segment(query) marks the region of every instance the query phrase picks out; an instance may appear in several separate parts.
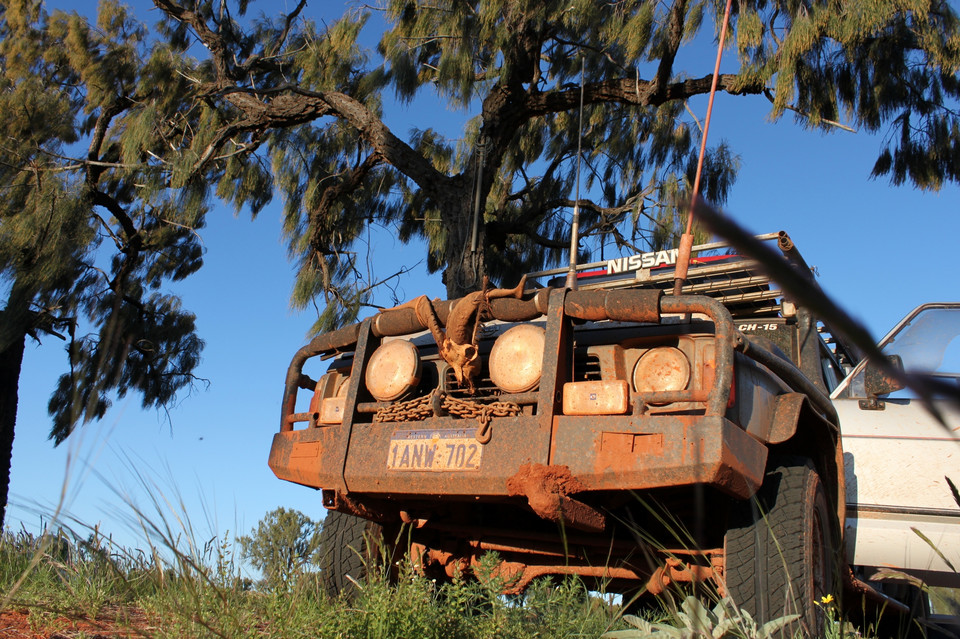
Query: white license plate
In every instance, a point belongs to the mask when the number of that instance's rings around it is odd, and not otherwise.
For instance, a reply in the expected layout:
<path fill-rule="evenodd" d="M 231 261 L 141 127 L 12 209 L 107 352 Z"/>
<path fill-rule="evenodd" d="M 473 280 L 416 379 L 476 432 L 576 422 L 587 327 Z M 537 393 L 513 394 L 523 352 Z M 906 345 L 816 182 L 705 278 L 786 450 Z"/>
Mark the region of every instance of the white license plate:
<path fill-rule="evenodd" d="M 451 430 L 406 430 L 394 431 L 391 437 L 387 460 L 387 470 L 436 471 L 464 471 L 479 470 L 484 447 L 476 440 L 473 429 L 455 429 Z"/>

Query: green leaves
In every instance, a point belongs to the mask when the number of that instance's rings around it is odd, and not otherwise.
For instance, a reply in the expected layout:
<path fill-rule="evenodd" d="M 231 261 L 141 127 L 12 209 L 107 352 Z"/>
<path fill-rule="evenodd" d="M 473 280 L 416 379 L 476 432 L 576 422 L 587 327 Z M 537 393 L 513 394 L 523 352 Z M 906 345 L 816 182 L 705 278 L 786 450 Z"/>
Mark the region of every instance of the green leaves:
<path fill-rule="evenodd" d="M 711 611 L 701 600 L 693 596 L 688 596 L 682 603 L 680 609 L 673 612 L 673 623 L 653 623 L 633 615 L 624 615 L 623 619 L 636 628 L 626 630 L 610 631 L 603 634 L 603 639 L 642 639 L 664 637 L 672 637 L 678 639 L 723 639 L 727 638 L 764 639 L 779 636 L 779 631 L 798 619 L 800 615 L 787 615 L 773 620 L 759 627 L 748 612 L 741 610 L 728 598 L 721 599 Z"/>
<path fill-rule="evenodd" d="M 0 172 L 6 196 L 0 200 L 0 276 L 9 285 L 0 342 L 2 348 L 35 328 L 61 331 L 67 342 L 65 368 L 48 406 L 53 419 L 52 438 L 59 444 L 77 424 L 102 417 L 112 398 L 137 390 L 145 407 L 164 407 L 174 402 L 178 392 L 193 385 L 203 343 L 196 334 L 193 314 L 181 308 L 179 299 L 163 290 L 168 283 L 187 277 L 202 265 L 202 248 L 195 230 L 202 227 L 209 194 L 203 181 L 175 182 L 171 168 L 177 165 L 185 123 L 196 117 L 169 93 L 185 86 L 173 69 L 170 53 L 162 44 L 149 51 L 146 31 L 118 2 L 101 2 L 96 27 L 76 13 L 47 15 L 38 3 L 14 2 L 0 17 L 0 104 L 6 115 L 0 127 Z M 171 81 L 165 88 L 154 85 L 160 77 Z"/>
<path fill-rule="evenodd" d="M 828 4 L 815 4 L 807 10 L 780 11 L 767 17 L 749 5 L 741 9 L 738 27 L 738 47 L 741 58 L 749 61 L 748 71 L 774 87 L 773 115 L 778 118 L 787 108 L 796 112 L 800 121 L 808 126 L 830 130 L 839 119 L 871 132 L 887 128 L 888 136 L 873 169 L 874 177 L 888 175 L 895 186 L 908 182 L 925 189 L 940 189 L 946 181 L 958 181 L 956 162 L 960 147 L 958 129 L 958 71 L 960 67 L 960 30 L 956 13 L 946 2 L 935 0 L 880 1 L 868 3 L 854 3 L 840 11 Z"/>
<path fill-rule="evenodd" d="M 172 172 L 172 185 L 206 198 L 202 183 L 215 184 L 217 197 L 257 211 L 275 191 L 285 198 L 285 231 L 299 272 L 292 303 L 300 309 L 317 303 L 320 327 L 348 321 L 368 303 L 381 274 L 369 273 L 364 260 L 369 225 L 381 225 L 405 241 L 422 238 L 427 244 L 427 267 L 447 274 L 448 295 L 460 296 L 487 276 L 514 282 L 521 271 L 553 265 L 562 260 L 580 156 L 582 255 L 673 244 L 684 214 L 681 203 L 690 191 L 701 129 L 687 101 L 710 90 L 702 45 L 720 32 L 718 5 L 690 0 L 667 3 L 633 0 L 607 6 L 586 0 L 505 2 L 500 0 L 440 1 L 388 0 L 375 9 L 353 11 L 320 29 L 295 13 L 247 23 L 221 18 L 212 3 L 200 3 L 191 15 L 168 0 L 157 0 L 166 17 L 167 50 L 186 46 L 189 31 L 208 48 L 204 61 L 185 63 L 182 105 L 169 104 L 172 133 L 163 139 L 173 150 L 150 148 Z M 958 30 L 953 9 L 939 0 L 881 0 L 838 9 L 829 3 L 753 0 L 739 3 L 731 37 L 736 43 L 735 71 L 720 77 L 720 90 L 743 96 L 769 95 L 774 118 L 790 110 L 807 126 L 828 129 L 844 122 L 871 130 L 894 126 L 873 172 L 930 189 L 956 177 Z M 708 149 L 703 180 L 705 195 L 721 203 L 736 180 L 736 152 L 722 142 Z M 409 131 L 390 131 L 384 111 L 421 99 L 462 117 L 461 132 L 440 134 L 427 114 L 413 112 Z M 475 233 L 483 250 L 473 251 L 473 218 L 482 220 Z M 374 50 L 363 49 L 372 36 L 379 41 Z M 582 126 L 579 110 L 581 83 L 584 99 Z"/>
<path fill-rule="evenodd" d="M 266 514 L 249 536 L 242 536 L 237 539 L 241 547 L 243 556 L 262 572 L 267 587 L 285 589 L 291 587 L 295 579 L 302 574 L 308 565 L 315 562 L 315 555 L 319 549 L 321 523 L 313 521 L 298 511 L 280 507 Z"/>

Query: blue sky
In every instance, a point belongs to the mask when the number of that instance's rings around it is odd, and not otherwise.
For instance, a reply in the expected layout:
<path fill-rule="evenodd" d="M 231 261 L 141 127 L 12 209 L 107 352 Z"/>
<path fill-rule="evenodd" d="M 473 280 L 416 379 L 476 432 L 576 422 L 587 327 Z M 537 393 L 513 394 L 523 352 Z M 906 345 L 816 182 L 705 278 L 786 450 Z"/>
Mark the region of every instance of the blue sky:
<path fill-rule="evenodd" d="M 37 531 L 64 496 L 63 511 L 88 527 L 97 524 L 126 546 L 141 544 L 131 529 L 129 499 L 148 509 L 148 492 L 183 503 L 201 541 L 215 534 L 246 534 L 266 512 L 278 506 L 298 509 L 316 519 L 323 515 L 319 492 L 275 479 L 266 463 L 272 435 L 278 428 L 280 396 L 286 367 L 315 319 L 313 312 L 293 313 L 287 304 L 294 274 L 281 238 L 279 205 L 276 201 L 251 222 L 249 214 L 234 215 L 222 206 L 211 213 L 202 236 L 207 250 L 203 269 L 172 289 L 197 316 L 198 331 L 207 344 L 198 374 L 210 380 L 209 389 L 198 388 L 167 415 L 142 411 L 136 395 L 117 402 L 102 421 L 81 428 L 56 450 L 47 439 L 50 424 L 45 405 L 66 361 L 62 343 L 54 338 L 28 344 L 24 359 L 7 526 Z M 821 285 L 878 338 L 911 308 L 925 301 L 960 300 L 955 253 L 960 230 L 960 187 L 952 183 L 936 194 L 868 179 L 881 144 L 879 137 L 838 131 L 828 135 L 799 129 L 789 115 L 776 124 L 767 121 L 768 103 L 762 98 L 718 97 L 710 134 L 712 144 L 724 137 L 741 157 L 742 169 L 725 210 L 754 233 L 787 230 L 810 265 L 817 269 Z M 375 257 L 386 269 L 422 260 L 422 246 L 401 246 L 389 232 L 374 237 Z M 439 275 L 427 277 L 422 271 L 401 281 L 400 297 L 444 295 Z M 401 134 L 425 106 L 416 103 L 405 110 L 391 110 L 389 123 Z M 339 15 L 339 3 L 327 2 L 307 11 L 314 17 Z M 433 105 L 435 122 L 462 117 Z M 712 51 L 690 73 L 712 71 Z M 51 4 L 89 11 L 94 3 Z M 698 100 L 690 105 L 702 117 L 706 104 Z M 136 4 L 138 16 L 153 17 Z"/>

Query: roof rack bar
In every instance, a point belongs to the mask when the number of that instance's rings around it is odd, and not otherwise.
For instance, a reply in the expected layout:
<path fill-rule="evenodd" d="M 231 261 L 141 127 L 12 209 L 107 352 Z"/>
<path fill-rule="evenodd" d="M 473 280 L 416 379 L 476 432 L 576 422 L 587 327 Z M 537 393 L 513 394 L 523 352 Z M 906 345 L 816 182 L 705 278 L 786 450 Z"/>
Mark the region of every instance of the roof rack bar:
<path fill-rule="evenodd" d="M 766 284 L 770 281 L 766 277 L 758 276 L 749 276 L 740 278 L 733 278 L 723 283 L 723 288 L 754 288 Z M 719 289 L 718 283 L 710 282 L 706 283 L 697 283 L 684 285 L 684 294 L 697 294 L 701 291 L 707 291 Z"/>
<path fill-rule="evenodd" d="M 723 303 L 743 303 L 757 301 L 763 301 L 772 300 L 780 297 L 784 294 L 779 290 L 771 290 L 767 291 L 761 291 L 745 293 L 737 293 L 718 296 L 714 298 Z"/>
<path fill-rule="evenodd" d="M 558 268 L 540 271 L 527 274 L 527 278 L 535 278 L 553 275 L 560 275 L 568 272 L 569 267 Z M 691 252 L 694 253 L 723 248 L 728 248 L 729 244 L 722 242 L 713 242 L 692 247 Z M 606 267 L 607 260 L 577 265 L 577 271 L 589 270 L 595 268 Z M 768 233 L 755 236 L 758 241 L 765 241 L 779 239 L 781 233 Z"/>
<path fill-rule="evenodd" d="M 696 280 L 708 277 L 723 275 L 735 275 L 739 273 L 752 277 L 758 277 L 766 281 L 765 276 L 752 275 L 752 269 L 757 268 L 757 262 L 750 260 L 744 260 L 733 263 L 725 264 L 714 264 L 693 267 L 688 279 L 694 282 L 693 286 L 701 285 Z M 665 282 L 672 283 L 673 279 L 672 271 L 648 276 L 641 279 L 627 277 L 620 279 L 594 283 L 581 283 L 581 288 L 586 289 L 629 288 L 639 284 L 648 285 L 654 285 Z M 684 285 L 684 291 L 692 284 Z"/>
<path fill-rule="evenodd" d="M 725 242 L 714 242 L 695 246 L 690 250 L 693 252 L 700 252 L 710 250 L 714 250 L 722 248 L 729 248 L 729 244 Z M 766 241 L 780 238 L 780 232 L 776 233 L 770 233 L 753 236 L 760 241 Z"/>

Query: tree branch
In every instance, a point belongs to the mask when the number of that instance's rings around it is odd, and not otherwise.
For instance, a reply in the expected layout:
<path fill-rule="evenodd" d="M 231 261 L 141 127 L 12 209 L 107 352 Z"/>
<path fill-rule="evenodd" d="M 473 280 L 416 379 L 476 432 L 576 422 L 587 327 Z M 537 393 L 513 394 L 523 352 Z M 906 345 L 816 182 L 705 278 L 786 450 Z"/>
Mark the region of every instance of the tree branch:
<path fill-rule="evenodd" d="M 284 27 L 277 40 L 273 48 L 268 51 L 265 44 L 263 56 L 259 54 L 251 55 L 241 66 L 242 73 L 249 73 L 254 66 L 261 66 L 263 62 L 275 56 L 282 48 L 288 36 L 293 23 L 307 4 L 307 0 L 300 0 L 296 8 L 284 17 Z M 280 67 L 269 69 L 276 70 Z"/>
<path fill-rule="evenodd" d="M 603 207 L 589 200 L 579 199 L 579 207 L 593 212 L 603 216 L 614 216 L 623 214 L 632 210 L 638 196 L 635 196 L 628 199 L 623 205 L 612 207 Z M 549 209 L 560 208 L 573 208 L 578 201 L 570 199 L 558 199 L 547 202 L 544 206 Z"/>
<path fill-rule="evenodd" d="M 353 126 L 376 153 L 412 180 L 428 195 L 436 195 L 439 185 L 447 183 L 449 178 L 435 169 L 428 160 L 394 135 L 386 125 L 361 102 L 341 92 L 313 92 L 291 85 L 262 89 L 247 88 L 241 85 L 243 74 L 233 68 L 228 43 L 222 35 L 211 30 L 200 15 L 168 0 L 154 0 L 154 4 L 172 18 L 191 27 L 214 58 L 217 77 L 215 85 L 220 95 L 242 112 L 243 118 L 222 129 L 204 151 L 192 171 L 195 176 L 213 159 L 226 141 L 236 134 L 272 128 L 286 128 L 307 123 L 325 116 L 338 117 Z M 292 21 L 302 7 L 298 6 L 287 18 Z M 261 96 L 276 94 L 269 102 Z"/>
<path fill-rule="evenodd" d="M 232 62 L 229 52 L 229 48 L 222 35 L 210 29 L 201 15 L 169 0 L 153 0 L 155 6 L 172 18 L 191 27 L 204 46 L 211 52 L 219 81 L 223 83 L 222 87 L 227 85 L 227 80 L 234 81 L 239 81 L 240 77 L 232 68 Z"/>
<path fill-rule="evenodd" d="M 554 35 L 549 39 L 556 44 L 591 51 L 602 56 L 615 66 L 622 70 L 624 69 L 624 65 L 613 56 L 608 48 L 597 46 L 582 42 L 570 40 Z"/>
<path fill-rule="evenodd" d="M 669 19 L 669 38 L 659 64 L 654 81 L 656 96 L 662 96 L 667 89 L 668 83 L 672 76 L 673 63 L 682 41 L 687 1 L 683 0 L 675 0 L 670 10 Z"/>
<path fill-rule="evenodd" d="M 383 158 L 378 153 L 371 153 L 361 163 L 352 170 L 347 172 L 340 181 L 324 189 L 320 202 L 316 208 L 310 212 L 310 226 L 313 230 L 310 240 L 310 244 L 318 253 L 327 254 L 330 250 L 321 236 L 324 225 L 317 221 L 322 219 L 336 200 L 356 190 L 370 171 L 382 162 Z"/>
<path fill-rule="evenodd" d="M 682 100 L 709 92 L 712 80 L 712 74 L 700 78 L 683 80 L 667 84 L 663 92 L 657 92 L 657 80 L 648 80 L 625 78 L 586 84 L 583 89 L 585 104 L 616 103 L 640 106 L 657 106 L 673 100 Z M 525 104 L 527 114 L 534 116 L 570 110 L 578 107 L 580 98 L 580 87 L 529 94 Z M 718 89 L 734 95 L 762 93 L 765 87 L 760 81 L 744 86 L 736 74 L 723 74 L 719 77 Z"/>
<path fill-rule="evenodd" d="M 275 48 L 270 53 L 270 55 L 275 55 L 283 46 L 289 34 L 291 26 L 307 4 L 307 0 L 300 0 L 296 8 L 291 12 L 285 16 L 285 22 L 284 27 L 279 37 Z"/>
<path fill-rule="evenodd" d="M 121 205 L 113 198 L 99 190 L 93 189 L 91 192 L 94 205 L 103 206 L 117 219 L 127 238 L 126 246 L 122 251 L 129 254 L 135 254 L 140 252 L 144 248 L 144 244 L 142 236 L 127 213 Z"/>
<path fill-rule="evenodd" d="M 106 167 L 96 165 L 97 161 L 100 160 L 100 153 L 106 133 L 113 119 L 134 104 L 134 100 L 125 96 L 120 96 L 110 105 L 102 109 L 97 119 L 94 130 L 88 150 L 87 181 L 92 185 L 96 184 Z"/>
<path fill-rule="evenodd" d="M 449 182 L 450 178 L 437 170 L 426 158 L 396 136 L 378 117 L 359 101 L 341 92 L 314 92 L 292 85 L 285 85 L 266 90 L 234 86 L 219 92 L 244 114 L 244 118 L 221 129 L 209 144 L 192 170 L 193 175 L 199 174 L 229 139 L 237 134 L 274 128 L 287 128 L 310 122 L 324 116 L 336 117 L 349 123 L 380 157 L 416 183 L 428 195 L 435 195 L 441 185 Z M 279 94 L 267 101 L 261 96 Z"/>

